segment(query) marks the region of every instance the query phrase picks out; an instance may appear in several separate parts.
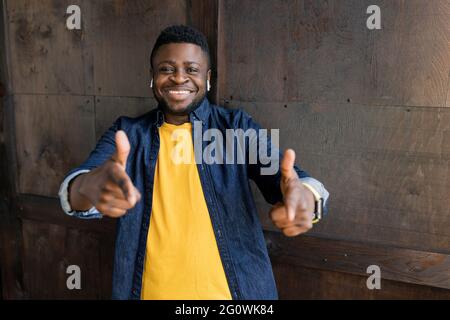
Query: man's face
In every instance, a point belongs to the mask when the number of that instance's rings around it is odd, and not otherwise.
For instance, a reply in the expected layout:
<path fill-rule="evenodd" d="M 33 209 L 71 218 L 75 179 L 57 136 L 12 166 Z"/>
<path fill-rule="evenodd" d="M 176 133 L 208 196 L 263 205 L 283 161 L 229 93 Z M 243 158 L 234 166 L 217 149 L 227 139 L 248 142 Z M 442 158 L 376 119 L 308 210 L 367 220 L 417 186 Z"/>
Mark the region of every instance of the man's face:
<path fill-rule="evenodd" d="M 154 56 L 152 67 L 154 83 L 153 88 L 154 95 L 158 102 L 162 104 L 164 111 L 176 115 L 186 115 L 202 101 L 206 94 L 206 81 L 210 79 L 210 73 L 207 56 L 202 50 L 200 46 L 188 43 L 173 43 L 164 45 L 159 48 Z"/>

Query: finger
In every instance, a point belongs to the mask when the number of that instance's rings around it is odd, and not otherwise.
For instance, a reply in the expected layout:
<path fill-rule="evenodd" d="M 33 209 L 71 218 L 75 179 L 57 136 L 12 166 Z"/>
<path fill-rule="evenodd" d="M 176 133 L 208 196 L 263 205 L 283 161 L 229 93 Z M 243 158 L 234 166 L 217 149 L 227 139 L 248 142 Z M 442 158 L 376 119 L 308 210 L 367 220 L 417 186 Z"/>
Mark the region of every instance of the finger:
<path fill-rule="evenodd" d="M 295 158 L 295 154 L 294 150 L 290 149 L 287 149 L 284 154 L 283 157 L 281 164 L 281 173 L 283 178 L 286 182 L 297 177 L 297 175 L 294 169 Z"/>
<path fill-rule="evenodd" d="M 102 191 L 107 194 L 112 196 L 118 199 L 126 200 L 126 198 L 122 190 L 116 183 L 110 182 L 108 183 L 107 183 Z"/>
<path fill-rule="evenodd" d="M 284 228 L 282 231 L 286 236 L 291 237 L 299 235 L 299 234 L 307 232 L 309 229 L 305 227 L 293 226 L 292 227 Z"/>
<path fill-rule="evenodd" d="M 133 200 L 135 196 L 135 188 L 131 180 L 124 170 L 112 170 L 110 176 L 111 182 L 121 189 L 126 200 Z"/>
<path fill-rule="evenodd" d="M 309 210 L 307 209 L 301 209 L 301 205 L 297 205 L 297 210 L 295 214 L 295 221 L 304 221 L 313 220 L 315 216 L 315 214 Z"/>
<path fill-rule="evenodd" d="M 118 131 L 117 131 L 115 136 L 116 150 L 112 157 L 113 161 L 117 162 L 125 168 L 126 166 L 127 159 L 130 151 L 130 144 L 128 139 L 127 136 L 124 131 L 120 130 Z"/>
<path fill-rule="evenodd" d="M 307 212 L 309 211 L 307 199 L 306 199 L 303 197 L 299 197 L 299 201 L 297 203 L 297 212 L 301 213 L 302 212 Z"/>
<path fill-rule="evenodd" d="M 290 192 L 292 191 L 288 189 L 284 198 L 284 202 L 286 210 L 288 220 L 290 221 L 294 221 L 296 214 L 298 198 L 296 194 L 297 193 Z"/>
<path fill-rule="evenodd" d="M 286 219 L 283 220 L 273 221 L 274 225 L 279 228 L 282 229 L 289 227 L 297 226 L 302 227 L 312 227 L 312 220 L 306 220 L 308 219 L 300 220 L 290 221 Z"/>
<path fill-rule="evenodd" d="M 285 205 L 282 206 L 273 208 L 270 213 L 270 217 L 275 225 L 279 227 L 281 227 L 292 223 L 293 222 L 289 220 L 286 207 Z"/>
<path fill-rule="evenodd" d="M 312 220 L 302 220 L 300 221 L 296 221 L 292 224 L 295 226 L 307 229 L 308 230 L 312 228 L 313 227 Z"/>
<path fill-rule="evenodd" d="M 285 213 L 283 213 L 284 217 L 283 219 L 277 220 L 272 220 L 272 221 L 276 227 L 281 228 L 281 229 L 294 226 L 307 227 L 311 226 L 312 228 L 312 219 L 308 218 L 303 218 L 297 219 L 297 218 L 293 221 L 288 220 Z"/>
<path fill-rule="evenodd" d="M 103 215 L 108 216 L 113 218 L 117 218 L 122 216 L 126 214 L 127 210 L 116 208 L 111 207 L 107 205 L 103 206 L 99 206 L 101 207 L 97 208 Z"/>
<path fill-rule="evenodd" d="M 280 202 L 279 202 L 273 206 L 269 214 L 269 215 L 273 222 L 285 220 L 286 218 L 286 212 L 284 206 L 284 204 Z"/>
<path fill-rule="evenodd" d="M 119 209 L 128 210 L 134 207 L 130 202 L 124 199 L 118 198 L 111 194 L 110 194 L 103 197 L 101 202 L 106 206 Z"/>
<path fill-rule="evenodd" d="M 125 196 L 124 192 L 115 182 L 111 182 L 106 184 L 103 190 L 105 193 L 109 194 L 114 197 L 114 198 L 123 200 L 128 201 L 126 196 Z M 133 185 L 134 191 L 134 193 L 138 202 L 141 198 L 141 195 L 137 188 Z"/>
<path fill-rule="evenodd" d="M 135 200 L 134 204 L 135 204 L 141 200 L 141 195 L 137 188 L 135 186 L 134 189 L 134 194 Z"/>
<path fill-rule="evenodd" d="M 273 206 L 269 214 L 270 217 L 274 224 L 279 227 L 283 226 L 292 225 L 296 223 L 300 223 L 306 221 L 314 219 L 314 214 L 308 211 L 300 210 L 298 206 L 296 211 L 294 220 L 290 220 L 287 213 L 286 206 L 280 202 Z"/>

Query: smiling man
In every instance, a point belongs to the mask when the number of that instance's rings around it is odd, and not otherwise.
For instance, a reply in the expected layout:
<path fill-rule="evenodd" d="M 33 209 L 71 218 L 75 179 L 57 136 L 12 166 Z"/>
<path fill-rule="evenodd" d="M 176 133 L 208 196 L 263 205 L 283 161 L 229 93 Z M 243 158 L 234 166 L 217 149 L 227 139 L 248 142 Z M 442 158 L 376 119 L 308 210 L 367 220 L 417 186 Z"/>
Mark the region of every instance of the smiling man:
<path fill-rule="evenodd" d="M 320 218 L 328 198 L 328 193 L 322 184 L 294 165 L 295 155 L 293 150 L 286 150 L 275 174 L 263 174 L 261 169 L 267 165 L 261 161 L 251 162 L 252 143 L 258 145 L 258 152 L 263 144 L 270 154 L 272 145 L 270 139 L 263 139 L 258 135 L 251 141 L 240 145 L 247 161 L 215 162 L 208 164 L 194 157 L 197 148 L 204 149 L 207 143 L 202 140 L 199 147 L 194 146 L 195 138 L 211 130 L 225 134 L 227 130 L 260 131 L 260 127 L 249 115 L 241 110 L 227 109 L 211 104 L 205 96 L 211 85 L 211 69 L 209 51 L 205 37 L 195 29 L 185 26 L 172 26 L 162 31 L 155 44 L 151 56 L 152 88 L 159 107 L 138 118 L 120 117 L 102 137 L 84 164 L 68 173 L 60 188 L 61 205 L 67 214 L 82 218 L 100 218 L 104 215 L 118 219 L 113 278 L 113 299 L 277 299 L 277 292 L 262 230 L 249 184 L 249 178 L 256 183 L 266 200 L 273 205 L 270 216 L 275 225 L 287 236 L 296 236 L 309 230 Z M 183 156 L 186 161 L 181 162 L 173 161 L 177 150 L 184 150 Z M 238 144 L 225 152 L 234 156 L 240 152 Z"/>

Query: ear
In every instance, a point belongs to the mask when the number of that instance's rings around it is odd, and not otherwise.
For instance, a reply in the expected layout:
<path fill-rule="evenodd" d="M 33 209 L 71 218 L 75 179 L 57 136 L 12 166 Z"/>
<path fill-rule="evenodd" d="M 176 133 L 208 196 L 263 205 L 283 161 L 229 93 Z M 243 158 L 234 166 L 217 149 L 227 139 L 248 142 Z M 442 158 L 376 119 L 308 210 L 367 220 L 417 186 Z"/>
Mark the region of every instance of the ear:
<path fill-rule="evenodd" d="M 153 75 L 154 77 L 153 72 L 153 71 L 154 70 L 150 69 L 150 83 L 149 85 L 152 89 L 154 85 Z"/>
<path fill-rule="evenodd" d="M 210 68 L 207 72 L 207 80 L 211 81 L 211 74 L 212 72 Z"/>

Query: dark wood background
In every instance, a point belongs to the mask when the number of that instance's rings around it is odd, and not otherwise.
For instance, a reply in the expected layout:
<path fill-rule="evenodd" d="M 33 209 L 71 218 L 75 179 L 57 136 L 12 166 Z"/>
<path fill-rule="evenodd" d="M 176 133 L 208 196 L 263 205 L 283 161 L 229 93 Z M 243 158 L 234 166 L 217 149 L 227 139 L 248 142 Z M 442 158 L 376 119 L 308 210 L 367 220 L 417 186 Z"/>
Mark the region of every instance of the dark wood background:
<path fill-rule="evenodd" d="M 149 85 L 149 57 L 152 46 L 162 27 L 180 23 L 193 25 L 205 33 L 210 43 L 214 68 L 212 100 L 228 107 L 243 107 L 266 128 L 280 128 L 281 146 L 295 148 L 300 165 L 325 184 L 331 195 L 329 216 L 306 235 L 287 239 L 275 229 L 267 217 L 268 207 L 255 190 L 281 298 L 310 299 L 450 298 L 450 22 L 450 2 L 446 0 L 307 0 L 265 1 L 221 0 L 132 1 L 2 0 L 1 5 L 0 59 L 0 249 L 1 295 L 4 299 L 23 298 L 106 299 L 110 297 L 115 228 L 114 220 L 84 221 L 64 216 L 57 199 L 58 188 L 65 173 L 85 159 L 101 134 L 120 115 L 139 115 L 156 106 Z M 81 6 L 82 31 L 66 30 L 66 9 L 71 3 Z M 82 269 L 82 290 L 67 290 L 65 269 L 74 263 Z M 366 29 L 367 7 L 373 4 L 381 6 L 382 30 Z M 382 290 L 367 290 L 367 266 L 376 264 L 381 268 Z"/>

